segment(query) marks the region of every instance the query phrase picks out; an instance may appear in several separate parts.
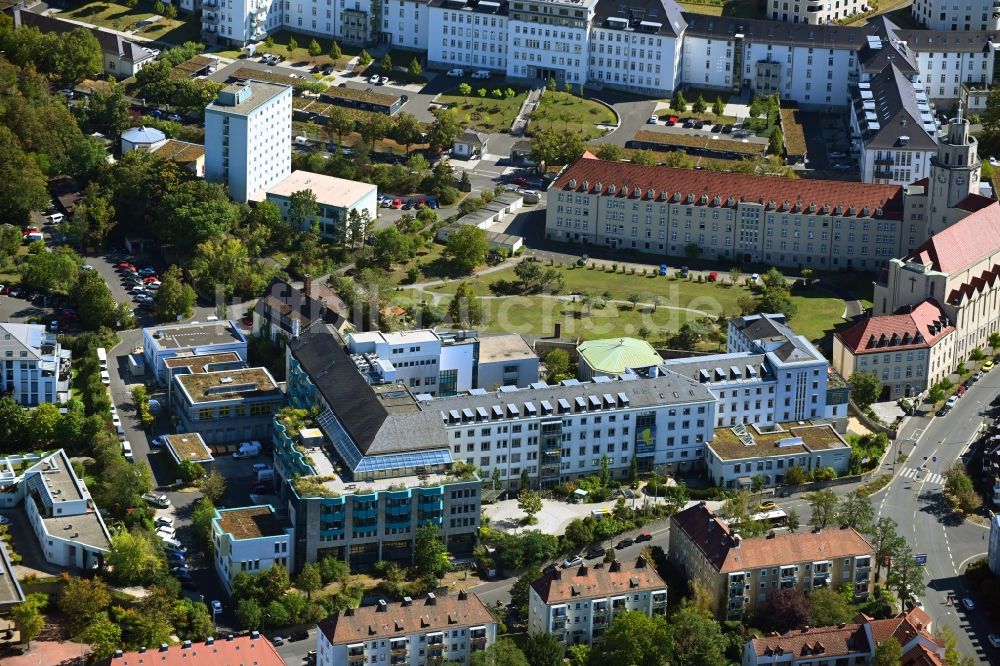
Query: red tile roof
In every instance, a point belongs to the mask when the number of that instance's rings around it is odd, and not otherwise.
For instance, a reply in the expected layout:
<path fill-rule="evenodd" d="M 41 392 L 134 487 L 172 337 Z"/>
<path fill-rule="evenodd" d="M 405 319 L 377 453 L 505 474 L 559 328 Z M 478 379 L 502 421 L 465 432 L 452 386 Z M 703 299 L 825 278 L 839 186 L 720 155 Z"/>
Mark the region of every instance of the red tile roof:
<path fill-rule="evenodd" d="M 822 530 L 818 532 L 777 533 L 772 536 L 740 539 L 737 547 L 735 532 L 703 504 L 699 503 L 671 517 L 671 527 L 681 530 L 719 572 L 725 573 L 758 568 L 874 554 L 872 547 L 862 535 L 852 528 Z"/>
<path fill-rule="evenodd" d="M 729 199 L 766 204 L 774 200 L 776 211 L 795 211 L 798 203 L 802 206 L 801 212 L 809 212 L 810 204 L 815 206 L 815 214 L 836 214 L 837 207 L 841 207 L 840 216 L 874 217 L 877 209 L 881 208 L 885 219 L 902 219 L 902 187 L 892 185 L 878 185 L 839 181 L 795 179 L 634 164 L 601 160 L 585 155 L 565 169 L 551 189 L 584 192 L 584 182 L 592 193 L 600 183 L 603 195 L 636 197 L 645 200 L 673 201 L 678 192 L 682 201 L 687 202 L 689 195 L 693 195 L 693 203 L 700 204 L 704 194 L 706 205 L 729 206 Z M 829 207 L 828 212 L 823 212 L 824 205 Z M 615 186 L 614 195 L 609 189 Z"/>
<path fill-rule="evenodd" d="M 933 236 L 920 246 L 904 259 L 930 265 L 935 270 L 949 274 L 965 269 L 1000 249 L 1000 202 L 995 202 L 974 212 Z"/>
<path fill-rule="evenodd" d="M 918 608 L 914 608 L 892 618 L 880 620 L 872 620 L 868 622 L 871 634 L 876 644 L 880 644 L 889 637 L 895 637 L 903 648 L 915 638 L 921 636 L 933 642 L 934 638 L 930 631 L 930 618 L 925 612 Z"/>
<path fill-rule="evenodd" d="M 179 645 L 172 645 L 163 650 L 156 647 L 150 648 L 145 652 L 131 651 L 102 662 L 106 666 L 189 666 L 193 664 L 200 666 L 284 666 L 285 662 L 270 642 L 262 636 L 253 637 L 248 635 L 224 639 L 216 639 L 212 644 L 204 643 L 195 643 L 187 647 Z"/>
<path fill-rule="evenodd" d="M 954 207 L 971 212 L 975 212 L 992 204 L 996 201 L 990 197 L 983 196 L 978 194 L 969 194 L 954 206 Z"/>
<path fill-rule="evenodd" d="M 994 264 L 990 270 L 985 271 L 978 276 L 974 277 L 956 289 L 952 290 L 948 297 L 949 304 L 958 304 L 965 299 L 987 290 L 991 290 L 1000 275 L 1000 264 Z"/>
<path fill-rule="evenodd" d="M 771 656 L 777 654 L 793 654 L 795 659 L 814 656 L 824 659 L 852 655 L 870 654 L 871 650 L 863 624 L 844 624 L 844 625 L 794 630 L 779 636 L 770 636 L 752 640 L 751 644 L 758 656 Z"/>
<path fill-rule="evenodd" d="M 900 664 L 903 666 L 946 666 L 947 662 L 936 652 L 920 642 L 904 654 Z"/>
<path fill-rule="evenodd" d="M 616 561 L 607 566 L 602 563 L 591 566 L 582 565 L 577 568 L 552 571 L 533 582 L 532 586 L 544 603 L 548 605 L 570 601 L 624 594 L 633 594 L 641 591 L 666 590 L 666 584 L 653 568 L 641 557 L 634 562 L 628 563 Z"/>
<path fill-rule="evenodd" d="M 916 349 L 929 348 L 955 330 L 947 316 L 933 299 L 927 299 L 915 307 L 908 313 L 900 313 L 891 315 L 873 316 L 843 331 L 836 333 L 838 339 L 855 354 L 874 353 L 881 353 L 891 349 Z"/>

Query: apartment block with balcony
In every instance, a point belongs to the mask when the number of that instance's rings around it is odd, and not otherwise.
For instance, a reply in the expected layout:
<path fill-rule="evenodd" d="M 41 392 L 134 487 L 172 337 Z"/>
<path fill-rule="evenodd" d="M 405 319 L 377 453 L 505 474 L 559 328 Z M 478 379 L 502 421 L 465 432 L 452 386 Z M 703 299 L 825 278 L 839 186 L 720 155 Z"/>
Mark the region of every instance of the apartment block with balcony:
<path fill-rule="evenodd" d="M 393 666 L 429 666 L 446 663 L 469 666 L 473 653 L 484 650 L 496 640 L 497 624 L 483 603 L 475 594 L 462 591 L 453 596 L 441 596 L 431 593 L 420 599 L 404 598 L 402 602 L 387 602 L 381 599 L 374 605 L 345 609 L 320 622 L 317 637 L 317 666 L 359 666 L 378 663 Z"/>
<path fill-rule="evenodd" d="M 11 396 L 20 405 L 30 407 L 45 403 L 63 403 L 69 398 L 71 351 L 62 348 L 55 334 L 48 333 L 43 325 L 12 323 L 0 323 L 0 393 Z"/>
<path fill-rule="evenodd" d="M 532 583 L 529 593 L 529 610 L 528 625 L 529 633 L 551 633 L 567 648 L 575 644 L 591 645 L 601 640 L 616 615 L 629 611 L 641 612 L 647 615 L 666 615 L 667 585 L 645 558 L 640 556 L 633 562 L 614 561 L 609 563 L 600 562 L 590 566 L 583 564 L 576 568 L 566 569 L 557 568 Z"/>
<path fill-rule="evenodd" d="M 863 536 L 852 528 L 776 534 L 746 540 L 701 502 L 671 517 L 669 559 L 689 579 L 697 582 L 712 593 L 715 614 L 722 619 L 736 619 L 750 614 L 765 601 L 770 591 L 794 586 L 806 593 L 819 587 L 852 585 L 855 600 L 865 600 L 872 591 L 873 548 Z"/>

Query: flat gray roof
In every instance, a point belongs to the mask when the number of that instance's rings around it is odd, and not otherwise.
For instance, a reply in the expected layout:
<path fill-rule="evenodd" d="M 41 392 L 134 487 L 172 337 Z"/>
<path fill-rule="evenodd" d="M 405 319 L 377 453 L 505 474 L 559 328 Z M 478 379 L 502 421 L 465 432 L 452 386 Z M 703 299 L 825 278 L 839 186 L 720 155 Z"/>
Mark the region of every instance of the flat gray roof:
<path fill-rule="evenodd" d="M 206 107 L 206 111 L 215 111 L 221 113 L 233 115 L 248 115 L 274 98 L 291 90 L 291 86 L 254 80 L 230 84 L 223 89 L 222 93 L 233 93 L 245 87 L 249 86 L 251 90 L 250 96 L 244 100 L 234 105 L 219 104 L 217 99 Z"/>
<path fill-rule="evenodd" d="M 69 462 L 64 451 L 60 449 L 54 454 L 45 459 L 33 468 L 40 473 L 40 477 L 51 494 L 54 502 L 73 501 L 85 498 L 79 486 L 83 483 L 78 479 Z"/>
<path fill-rule="evenodd" d="M 507 360 L 538 358 L 531 348 L 519 334 L 503 334 L 501 335 L 484 335 L 479 337 L 479 357 L 480 363 Z"/>
<path fill-rule="evenodd" d="M 50 535 L 61 537 L 94 548 L 101 549 L 106 551 L 110 549 L 110 537 L 95 511 L 89 511 L 85 513 L 69 516 L 60 516 L 42 519 Z"/>
<path fill-rule="evenodd" d="M 24 600 L 24 596 L 19 584 L 13 571 L 6 549 L 6 544 L 0 540 L 0 607 L 17 604 Z"/>
<path fill-rule="evenodd" d="M 161 326 L 153 327 L 153 336 L 154 342 L 160 349 L 172 350 L 217 344 L 238 343 L 243 341 L 242 335 L 237 332 L 232 321 L 220 321 L 200 324 L 191 324 L 171 326 Z"/>

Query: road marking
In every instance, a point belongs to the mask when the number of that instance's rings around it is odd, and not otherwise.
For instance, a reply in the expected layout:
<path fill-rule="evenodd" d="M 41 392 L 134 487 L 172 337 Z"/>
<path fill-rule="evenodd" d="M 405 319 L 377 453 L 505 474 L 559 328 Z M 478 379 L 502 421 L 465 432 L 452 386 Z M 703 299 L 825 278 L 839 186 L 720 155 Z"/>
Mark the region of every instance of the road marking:
<path fill-rule="evenodd" d="M 937 473 L 927 472 L 910 467 L 904 467 L 900 475 L 902 477 L 911 479 L 922 482 L 920 484 L 929 483 L 943 485 L 944 481 L 943 476 Z"/>
<path fill-rule="evenodd" d="M 962 568 L 968 563 L 973 560 L 979 558 L 986 557 L 989 553 L 983 552 L 969 557 L 965 560 L 960 563 L 958 567 L 955 567 L 955 574 L 959 573 Z"/>

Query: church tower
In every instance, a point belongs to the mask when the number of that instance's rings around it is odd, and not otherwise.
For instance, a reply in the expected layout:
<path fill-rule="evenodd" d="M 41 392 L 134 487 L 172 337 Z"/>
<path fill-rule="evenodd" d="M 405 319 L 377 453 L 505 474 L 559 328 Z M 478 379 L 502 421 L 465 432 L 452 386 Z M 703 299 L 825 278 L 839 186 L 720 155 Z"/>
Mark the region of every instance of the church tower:
<path fill-rule="evenodd" d="M 978 155 L 978 147 L 976 138 L 969 135 L 969 121 L 963 118 L 960 104 L 958 117 L 950 121 L 947 127 L 947 136 L 940 139 L 936 156 L 931 159 L 929 179 L 929 191 L 928 214 L 931 233 L 937 233 L 952 220 L 952 215 L 948 214 L 948 209 L 952 208 L 971 193 L 979 193 L 981 162 Z"/>

